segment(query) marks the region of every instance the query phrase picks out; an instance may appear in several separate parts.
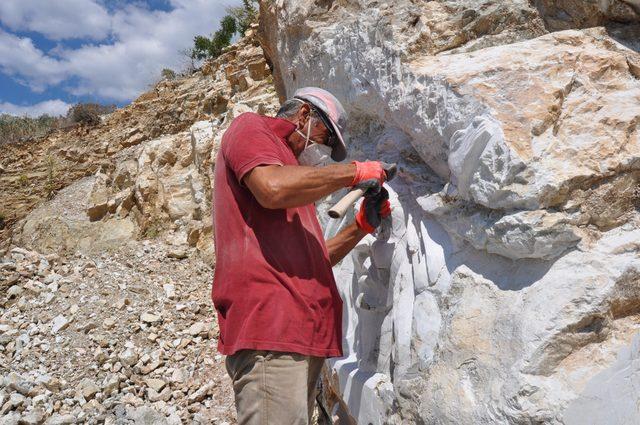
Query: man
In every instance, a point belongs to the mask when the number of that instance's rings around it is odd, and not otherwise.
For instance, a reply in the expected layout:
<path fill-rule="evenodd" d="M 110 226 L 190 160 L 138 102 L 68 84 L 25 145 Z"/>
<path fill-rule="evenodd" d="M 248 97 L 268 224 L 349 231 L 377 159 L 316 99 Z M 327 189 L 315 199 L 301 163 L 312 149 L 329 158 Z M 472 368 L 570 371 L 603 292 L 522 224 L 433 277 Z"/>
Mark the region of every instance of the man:
<path fill-rule="evenodd" d="M 304 166 L 325 152 L 338 162 L 346 158 L 346 147 L 342 135 L 347 117 L 340 102 L 328 92 L 318 88 L 308 87 L 297 91 L 292 99 L 284 103 L 275 119 L 247 112 L 236 118 L 223 136 L 215 167 L 214 198 L 216 265 L 212 296 L 217 311 L 220 330 L 218 349 L 226 358 L 227 370 L 233 382 L 239 424 L 309 424 L 315 395 L 315 386 L 325 358 L 341 356 L 342 304 L 332 272 L 332 266 L 338 263 L 367 233 L 371 233 L 390 212 L 387 191 L 381 187 L 386 177 L 382 163 L 373 161 L 318 167 Z M 354 222 L 325 243 L 316 215 L 314 202 L 344 187 L 357 187 L 370 189 Z"/>

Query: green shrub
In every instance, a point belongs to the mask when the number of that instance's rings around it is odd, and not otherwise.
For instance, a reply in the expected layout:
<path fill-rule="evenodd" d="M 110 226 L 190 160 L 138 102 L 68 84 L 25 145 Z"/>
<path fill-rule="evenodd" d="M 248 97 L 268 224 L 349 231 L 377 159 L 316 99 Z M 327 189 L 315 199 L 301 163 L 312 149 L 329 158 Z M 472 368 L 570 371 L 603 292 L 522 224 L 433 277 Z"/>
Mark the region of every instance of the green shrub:
<path fill-rule="evenodd" d="M 146 228 L 143 233 L 143 237 L 149 239 L 154 239 L 158 237 L 161 233 L 163 229 L 162 223 L 157 219 L 153 219 L 155 220 L 151 220 L 147 225 Z"/>
<path fill-rule="evenodd" d="M 0 115 L 0 144 L 5 143 L 11 143 L 46 136 L 52 130 L 60 127 L 62 123 L 62 118 L 58 117 L 52 117 L 48 115 L 44 115 L 34 118 L 25 116 L 20 117 L 4 114 Z"/>
<path fill-rule="evenodd" d="M 96 125 L 100 123 L 100 115 L 110 113 L 116 109 L 116 105 L 103 105 L 95 103 L 79 103 L 68 109 L 67 118 L 71 123 L 75 124 Z"/>
<path fill-rule="evenodd" d="M 164 68 L 161 72 L 161 75 L 163 79 L 172 80 L 176 78 L 176 74 L 173 70 L 168 68 Z"/>

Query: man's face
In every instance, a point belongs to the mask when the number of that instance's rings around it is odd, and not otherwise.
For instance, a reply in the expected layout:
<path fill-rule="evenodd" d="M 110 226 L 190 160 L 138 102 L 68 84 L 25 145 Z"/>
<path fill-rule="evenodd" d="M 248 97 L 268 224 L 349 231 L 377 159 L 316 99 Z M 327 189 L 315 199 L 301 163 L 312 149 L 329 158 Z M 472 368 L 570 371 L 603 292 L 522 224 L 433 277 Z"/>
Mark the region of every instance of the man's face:
<path fill-rule="evenodd" d="M 324 144 L 330 143 L 329 136 L 332 134 L 322 121 L 318 118 L 312 118 L 311 129 L 309 137 L 311 143 Z"/>
<path fill-rule="evenodd" d="M 300 110 L 297 123 L 298 129 L 304 136 L 304 137 L 297 132 L 294 132 L 289 138 L 289 142 L 296 157 L 304 150 L 306 143 L 306 137 L 308 130 L 309 132 L 309 144 L 313 143 L 331 145 L 332 147 L 333 141 L 330 137 L 331 133 L 320 118 L 316 117 L 312 117 L 309 107 L 305 105 Z M 311 122 L 309 130 L 309 121 Z"/>

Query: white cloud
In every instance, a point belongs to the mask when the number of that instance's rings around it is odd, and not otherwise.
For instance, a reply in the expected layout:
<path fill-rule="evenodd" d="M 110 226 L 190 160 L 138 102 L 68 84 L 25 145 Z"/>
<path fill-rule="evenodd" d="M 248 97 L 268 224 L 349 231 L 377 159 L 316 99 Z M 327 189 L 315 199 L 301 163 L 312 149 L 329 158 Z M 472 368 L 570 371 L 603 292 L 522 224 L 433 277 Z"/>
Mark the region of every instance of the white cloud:
<path fill-rule="evenodd" d="M 20 38 L 5 32 L 0 29 L 0 70 L 7 75 L 13 76 L 25 82 L 35 91 L 41 91 L 48 85 L 52 85 L 60 83 L 68 74 L 64 68 L 64 64 L 60 63 L 57 59 L 48 56 L 34 46 L 31 40 L 27 38 Z"/>
<path fill-rule="evenodd" d="M 59 40 L 73 38 L 91 38 L 97 40 L 103 39 L 109 35 L 111 23 L 111 17 L 105 8 L 97 2 L 92 0 L 59 0 L 53 1 L 31 0 L 3 0 L 0 4 L 0 21 L 7 27 L 15 31 L 22 31 L 26 30 L 40 33 L 52 40 Z"/>
<path fill-rule="evenodd" d="M 45 114 L 52 116 L 65 115 L 72 105 L 57 99 L 55 100 L 48 100 L 36 104 L 25 106 L 16 105 L 14 104 L 5 102 L 0 104 L 0 114 L 7 114 L 11 115 L 36 117 Z"/>
<path fill-rule="evenodd" d="M 218 0 L 172 0 L 173 11 L 151 11 L 137 3 L 123 6 L 109 14 L 111 36 L 109 44 L 85 45 L 77 49 L 57 48 L 48 54 L 36 48 L 28 38 L 21 38 L 0 30 L 0 70 L 37 91 L 62 83 L 64 88 L 76 95 L 92 95 L 114 101 L 129 101 L 147 89 L 159 76 L 161 69 L 165 67 L 179 69 L 183 62 L 179 50 L 192 46 L 194 35 L 209 34 L 217 28 L 219 21 L 225 13 L 225 6 L 239 4 L 240 0 L 229 0 L 225 2 Z M 74 0 L 81 3 L 93 3 L 88 0 Z M 40 27 L 45 24 L 31 24 Z"/>

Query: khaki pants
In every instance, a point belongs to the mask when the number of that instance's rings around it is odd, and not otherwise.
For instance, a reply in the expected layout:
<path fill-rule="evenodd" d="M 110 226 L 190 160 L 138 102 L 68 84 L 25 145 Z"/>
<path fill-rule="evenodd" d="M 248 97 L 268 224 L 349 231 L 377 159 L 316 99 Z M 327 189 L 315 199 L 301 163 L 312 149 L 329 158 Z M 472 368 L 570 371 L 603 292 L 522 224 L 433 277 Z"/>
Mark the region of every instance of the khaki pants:
<path fill-rule="evenodd" d="M 226 358 L 226 367 L 233 384 L 238 424 L 243 425 L 305 425 L 310 423 L 316 395 L 316 384 L 325 359 L 292 353 L 284 353 L 267 351 L 242 350 Z"/>

